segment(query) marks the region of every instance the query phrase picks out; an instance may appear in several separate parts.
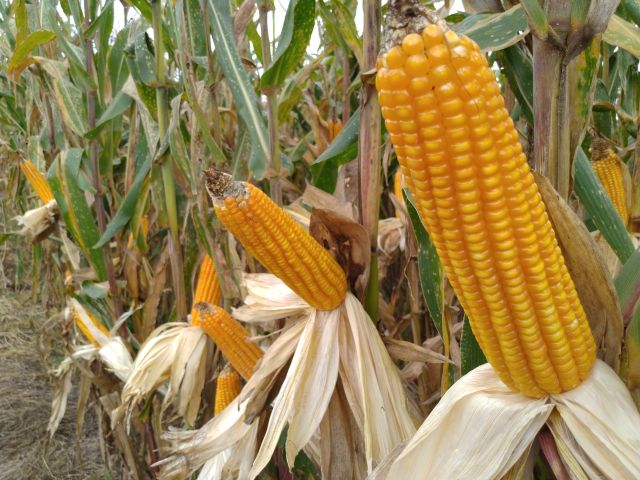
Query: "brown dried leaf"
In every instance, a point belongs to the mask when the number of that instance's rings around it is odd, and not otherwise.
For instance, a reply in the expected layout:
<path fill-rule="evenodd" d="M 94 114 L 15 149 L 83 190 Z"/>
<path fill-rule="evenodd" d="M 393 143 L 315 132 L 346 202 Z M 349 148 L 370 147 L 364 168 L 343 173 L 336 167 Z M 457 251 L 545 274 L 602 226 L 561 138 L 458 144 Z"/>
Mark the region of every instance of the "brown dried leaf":
<path fill-rule="evenodd" d="M 154 268 L 153 280 L 150 284 L 149 291 L 143 309 L 142 322 L 136 326 L 136 336 L 139 342 L 143 342 L 150 334 L 153 330 L 155 326 L 158 313 L 158 306 L 166 283 L 167 275 L 167 269 L 169 258 L 169 250 L 168 245 L 166 245 Z"/>
<path fill-rule="evenodd" d="M 438 363 L 452 363 L 447 357 L 437 352 L 425 347 L 406 341 L 393 339 L 388 337 L 383 337 L 383 340 L 391 357 L 395 360 L 399 360 L 407 362 Z"/>
<path fill-rule="evenodd" d="M 591 327 L 599 352 L 598 356 L 617 371 L 620 365 L 620 353 L 624 330 L 622 316 L 614 285 L 597 245 L 580 219 L 560 197 L 546 178 L 534 173 L 565 259 L 565 263 L 574 282 Z"/>
<path fill-rule="evenodd" d="M 358 451 L 356 440 L 359 435 L 358 431 L 352 429 L 351 413 L 339 381 L 333 394 L 328 408 L 320 424 L 321 475 L 323 479 L 332 480 L 344 480 L 361 478 L 355 476 L 356 458 L 361 457 L 360 461 L 364 461 L 363 451 Z"/>
<path fill-rule="evenodd" d="M 331 210 L 313 208 L 309 230 L 312 236 L 332 254 L 347 273 L 347 277 L 352 291 L 356 292 L 359 299 L 363 298 L 367 286 L 371 257 L 371 249 L 368 234 L 363 226 Z"/>
<path fill-rule="evenodd" d="M 303 202 L 311 207 L 320 209 L 331 210 L 353 221 L 356 221 L 356 211 L 353 204 L 349 202 L 339 200 L 337 197 L 309 184 L 306 187 L 302 197 Z"/>

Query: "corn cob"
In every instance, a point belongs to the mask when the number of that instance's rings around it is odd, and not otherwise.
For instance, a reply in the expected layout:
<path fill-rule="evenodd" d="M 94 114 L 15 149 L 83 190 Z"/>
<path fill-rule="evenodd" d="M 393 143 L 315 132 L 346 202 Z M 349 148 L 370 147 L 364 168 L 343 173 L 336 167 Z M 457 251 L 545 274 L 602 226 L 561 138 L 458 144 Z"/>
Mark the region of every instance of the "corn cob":
<path fill-rule="evenodd" d="M 200 326 L 216 344 L 226 358 L 237 372 L 246 380 L 250 378 L 257 363 L 263 354 L 261 349 L 249 339 L 249 333 L 238 321 L 233 318 L 223 309 L 201 301 L 193 306 L 198 313 Z"/>
<path fill-rule="evenodd" d="M 346 294 L 347 285 L 345 272 L 324 248 L 307 232 L 261 191 L 252 185 L 244 182 L 233 182 L 230 176 L 210 170 L 205 172 L 208 191 L 214 201 L 214 207 L 219 219 L 224 225 L 262 265 L 278 277 L 310 305 L 320 310 L 332 310 L 341 304 Z"/>
<path fill-rule="evenodd" d="M 604 139 L 594 138 L 591 144 L 591 150 L 593 163 L 593 167 L 603 186 L 624 223 L 627 225 L 629 220 L 629 214 L 627 204 L 627 197 L 623 177 L 621 162 L 616 153 Z"/>
<path fill-rule="evenodd" d="M 447 276 L 471 322 L 472 329 L 484 353 L 503 381 L 512 389 L 533 397 L 570 390 L 577 386 L 587 377 L 595 360 L 595 345 L 586 317 L 567 269 L 546 211 L 495 79 L 486 59 L 475 42 L 435 24 L 421 24 L 416 33 L 395 34 L 392 39 L 403 39 L 379 59 L 376 82 L 383 116 L 402 169 L 403 176 L 422 219 L 433 240 Z"/>
<path fill-rule="evenodd" d="M 238 396 L 241 390 L 241 383 L 240 376 L 232 367 L 226 366 L 219 374 L 216 381 L 216 386 L 214 408 L 214 415 L 217 416 Z"/>
<path fill-rule="evenodd" d="M 80 317 L 79 313 L 75 309 L 71 309 L 72 316 L 78 328 L 89 342 L 93 344 L 94 346 L 99 348 L 101 345 L 97 341 L 94 336 L 90 331 L 88 327 L 84 324 Z M 85 312 L 90 319 L 94 326 L 106 336 L 109 337 L 109 332 L 105 326 L 101 324 L 93 314 L 85 309 Z"/>
<path fill-rule="evenodd" d="M 42 173 L 36 169 L 36 168 L 29 160 L 25 160 L 20 163 L 20 168 L 31 186 L 44 204 L 45 204 L 54 199 L 53 194 L 49 185 Z"/>
<path fill-rule="evenodd" d="M 220 302 L 221 292 L 216 273 L 215 264 L 209 255 L 205 254 L 199 273 L 193 300 L 194 307 L 198 303 L 203 302 L 218 306 Z M 200 326 L 199 311 L 193 307 L 191 314 L 191 323 L 196 326 Z"/>

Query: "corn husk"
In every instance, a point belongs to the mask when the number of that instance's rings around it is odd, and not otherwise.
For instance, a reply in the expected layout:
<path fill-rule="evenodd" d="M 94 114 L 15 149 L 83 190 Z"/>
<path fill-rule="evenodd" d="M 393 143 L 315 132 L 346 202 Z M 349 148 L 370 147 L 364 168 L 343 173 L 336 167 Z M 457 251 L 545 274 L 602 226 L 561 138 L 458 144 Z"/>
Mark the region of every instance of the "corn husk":
<path fill-rule="evenodd" d="M 59 211 L 56 200 L 50 200 L 47 204 L 27 211 L 24 215 L 16 216 L 15 219 L 22 227 L 19 233 L 33 239 L 35 239 L 55 225 L 58 217 Z"/>
<path fill-rule="evenodd" d="M 511 391 L 501 382 L 490 364 L 482 365 L 466 375 L 449 389 L 412 439 L 384 473 L 381 468 L 369 478 L 410 478 L 415 480 L 441 478 L 472 479 L 495 479 L 504 477 L 527 451 L 542 426 L 547 423 L 557 441 L 564 465 L 571 471 L 572 478 L 584 478 L 584 471 L 589 478 L 632 479 L 640 478 L 640 417 L 627 389 L 611 368 L 598 359 L 589 377 L 575 390 L 539 399 L 533 399 Z M 572 470 L 571 465 L 579 465 Z"/>
<path fill-rule="evenodd" d="M 327 410 L 339 378 L 355 424 L 362 427 L 356 434 L 362 436 L 365 448 L 363 458 L 370 471 L 374 464 L 380 461 L 400 442 L 407 440 L 415 431 L 415 423 L 408 410 L 408 401 L 397 369 L 388 354 L 373 324 L 357 299 L 349 292 L 342 306 L 332 311 L 310 310 L 308 316 L 284 330 L 266 352 L 236 401 L 224 410 L 225 418 L 216 417 L 196 432 L 172 432 L 167 438 L 171 444 L 171 456 L 160 462 L 163 466 L 160 478 L 172 478 L 192 472 L 233 444 L 245 445 L 250 426 L 256 424 L 280 372 L 289 364 L 284 380 L 273 402 L 271 415 L 259 450 L 253 461 L 254 453 L 248 449 L 247 453 L 253 464 L 246 478 L 253 479 L 262 471 L 271 458 L 283 431 L 287 425 L 286 457 L 291 468 L 299 451 L 311 446 L 322 421 L 331 422 Z M 320 448 L 314 448 L 316 458 L 320 457 Z M 231 407 L 233 414 L 227 412 Z"/>
<path fill-rule="evenodd" d="M 242 306 L 233 309 L 233 316 L 241 321 L 249 323 L 262 323 L 310 313 L 311 307 L 279 279 L 271 274 L 258 273 L 258 274 L 244 274 L 242 285 L 247 292 Z"/>
<path fill-rule="evenodd" d="M 130 415 L 133 406 L 146 398 L 149 393 L 169 381 L 169 386 L 163 404 L 164 408 L 178 395 L 178 412 L 190 424 L 194 423 L 198 410 L 205 378 L 206 361 L 212 344 L 206 334 L 201 328 L 181 323 L 167 323 L 155 330 L 142 346 L 136 358 L 132 371 L 122 391 L 122 404 L 113 418 L 120 419 L 124 413 Z"/>

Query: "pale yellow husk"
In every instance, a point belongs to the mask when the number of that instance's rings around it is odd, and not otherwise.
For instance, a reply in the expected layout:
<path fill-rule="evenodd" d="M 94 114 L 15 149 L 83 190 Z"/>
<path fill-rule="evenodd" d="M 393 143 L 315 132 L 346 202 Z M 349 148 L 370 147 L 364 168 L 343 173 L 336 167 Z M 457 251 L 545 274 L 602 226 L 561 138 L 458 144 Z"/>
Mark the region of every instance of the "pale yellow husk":
<path fill-rule="evenodd" d="M 56 200 L 50 200 L 47 204 L 27 211 L 24 215 L 16 216 L 15 219 L 22 227 L 19 233 L 31 238 L 35 238 L 56 223 L 56 219 L 59 211 Z"/>
<path fill-rule="evenodd" d="M 165 382 L 170 381 L 164 400 L 165 407 L 178 395 L 178 412 L 190 425 L 195 421 L 200 403 L 201 394 L 205 380 L 206 362 L 212 346 L 205 332 L 199 327 L 198 328 L 182 322 L 165 324 L 155 330 L 142 346 L 136 358 L 132 372 L 122 390 L 122 404 L 113 417 L 119 419 L 126 413 L 130 414 L 133 406 L 144 399 L 152 391 L 160 388 Z"/>
<path fill-rule="evenodd" d="M 160 478 L 176 478 L 197 470 L 208 460 L 237 443 L 233 453 L 241 446 L 246 446 L 247 424 L 254 425 L 258 420 L 247 407 L 266 395 L 279 372 L 288 365 L 286 376 L 274 401 L 266 432 L 254 461 L 252 452 L 248 454 L 254 463 L 246 478 L 254 479 L 270 460 L 283 430 L 288 425 L 286 455 L 291 467 L 299 451 L 311 446 L 326 412 L 339 377 L 356 424 L 360 425 L 365 447 L 365 457 L 370 469 L 387 455 L 397 444 L 410 438 L 415 431 L 415 422 L 409 413 L 408 402 L 397 368 L 391 360 L 373 324 L 357 299 L 352 294 L 347 294 L 344 304 L 332 311 L 322 312 L 310 309 L 307 317 L 294 323 L 280 335 L 269 348 L 235 402 L 196 432 L 173 432 L 166 437 L 171 443 L 171 456 L 160 462 L 163 466 Z M 268 281 L 273 289 L 280 281 L 274 279 Z M 317 457 L 320 450 L 311 448 Z"/>
<path fill-rule="evenodd" d="M 370 479 L 388 479 L 409 478 L 413 480 L 454 478 L 460 480 L 491 480 L 503 478 L 528 449 L 545 422 L 549 425 L 560 446 L 559 451 L 566 465 L 577 462 L 590 478 L 617 479 L 640 479 L 640 416 L 626 388 L 614 371 L 599 359 L 588 378 L 577 389 L 540 399 L 533 399 L 511 391 L 501 382 L 490 364 L 482 365 L 466 375 L 448 391 L 411 440 L 387 469 L 379 468 Z M 571 478 L 581 478 L 581 470 L 576 472 Z"/>
<path fill-rule="evenodd" d="M 233 309 L 233 316 L 241 321 L 249 323 L 262 323 L 296 316 L 309 314 L 311 307 L 286 285 L 274 275 L 265 273 L 244 274 L 242 285 L 247 293 L 241 306 Z"/>

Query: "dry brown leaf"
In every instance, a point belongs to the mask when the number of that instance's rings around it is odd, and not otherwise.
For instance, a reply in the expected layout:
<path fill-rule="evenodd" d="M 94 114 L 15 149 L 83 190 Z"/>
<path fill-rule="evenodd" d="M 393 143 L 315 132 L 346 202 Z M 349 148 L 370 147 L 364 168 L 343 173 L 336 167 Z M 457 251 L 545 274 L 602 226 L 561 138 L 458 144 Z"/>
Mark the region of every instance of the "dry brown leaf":
<path fill-rule="evenodd" d="M 349 202 L 339 200 L 337 197 L 309 184 L 308 183 L 301 198 L 304 203 L 314 208 L 329 210 L 331 210 L 353 221 L 356 219 L 356 211 L 354 205 Z"/>
<path fill-rule="evenodd" d="M 371 249 L 368 234 L 363 226 L 331 210 L 314 208 L 311 215 L 310 232 L 313 237 L 330 252 L 346 272 L 350 287 L 361 300 L 363 297 L 367 286 L 371 257 Z"/>
<path fill-rule="evenodd" d="M 154 267 L 153 280 L 150 284 L 148 295 L 144 304 L 142 318 L 140 325 L 135 325 L 135 333 L 136 337 L 140 343 L 144 342 L 154 329 L 158 313 L 158 307 L 162 293 L 165 287 L 167 276 L 167 270 L 169 258 L 169 249 L 167 244 Z"/>
<path fill-rule="evenodd" d="M 339 380 L 330 402 L 328 410 L 320 424 L 321 474 L 322 478 L 328 480 L 357 480 L 354 470 L 357 455 L 362 456 L 362 451 L 358 452 L 356 446 L 356 437 L 360 432 L 351 430 L 351 415 Z"/>
<path fill-rule="evenodd" d="M 383 340 L 391 357 L 396 360 L 408 362 L 437 363 L 449 363 L 454 364 L 448 358 L 441 354 L 425 347 L 406 341 L 393 339 L 388 337 L 384 337 Z"/>
<path fill-rule="evenodd" d="M 600 254 L 599 248 L 580 219 L 560 197 L 547 179 L 534 173 L 541 194 L 548 211 L 568 268 L 589 321 L 599 352 L 598 356 L 617 371 L 620 365 L 620 352 L 624 331 L 622 315 L 614 285 L 605 263 Z"/>

